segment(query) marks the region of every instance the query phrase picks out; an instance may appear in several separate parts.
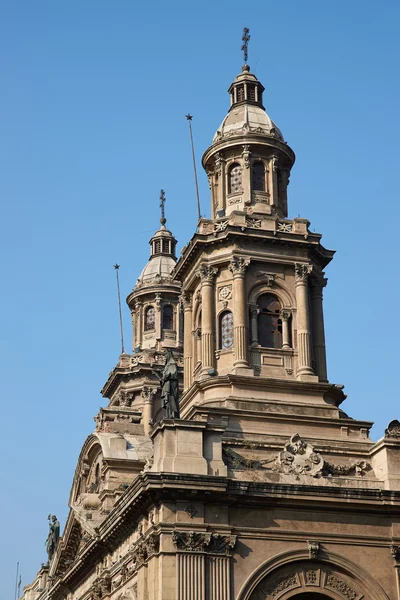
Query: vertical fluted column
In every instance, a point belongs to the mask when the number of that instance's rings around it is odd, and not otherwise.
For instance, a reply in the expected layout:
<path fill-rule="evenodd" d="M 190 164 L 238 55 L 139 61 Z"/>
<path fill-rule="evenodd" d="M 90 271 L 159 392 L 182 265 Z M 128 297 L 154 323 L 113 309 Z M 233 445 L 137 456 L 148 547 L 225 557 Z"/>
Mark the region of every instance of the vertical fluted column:
<path fill-rule="evenodd" d="M 225 556 L 214 556 L 209 558 L 209 595 L 207 600 L 231 600 L 230 585 L 230 558 Z"/>
<path fill-rule="evenodd" d="M 180 297 L 184 312 L 184 390 L 190 387 L 192 380 L 193 346 L 192 323 L 192 295 L 184 290 Z"/>
<path fill-rule="evenodd" d="M 234 367 L 248 367 L 247 352 L 247 301 L 246 292 L 245 271 L 251 260 L 234 256 L 230 262 L 229 269 L 233 275 L 234 319 L 234 344 L 235 356 Z"/>
<path fill-rule="evenodd" d="M 214 307 L 215 301 L 215 294 L 214 283 L 217 272 L 217 268 L 210 266 L 202 265 L 198 272 L 201 282 L 202 308 L 201 339 L 201 347 L 202 375 L 210 375 L 209 370 L 214 371 L 215 355 L 215 330 L 215 311 Z"/>
<path fill-rule="evenodd" d="M 259 343 L 258 340 L 258 319 L 259 309 L 257 305 L 253 303 L 250 307 L 251 330 L 251 346 L 256 347 L 257 347 Z"/>
<path fill-rule="evenodd" d="M 327 373 L 326 354 L 323 311 L 323 287 L 325 287 L 327 283 L 327 279 L 322 276 L 319 277 L 312 277 L 310 281 L 311 285 L 312 316 L 313 330 L 313 342 L 314 356 L 316 364 L 316 372 L 321 382 L 328 382 Z"/>
<path fill-rule="evenodd" d="M 148 435 L 153 423 L 153 411 L 154 397 L 157 390 L 153 388 L 145 386 L 142 390 L 141 395 L 143 399 L 142 420 L 144 428 L 145 435 Z"/>
<path fill-rule="evenodd" d="M 177 600 L 205 600 L 205 558 L 204 554 L 179 554 L 177 558 L 178 584 L 178 589 Z"/>
<path fill-rule="evenodd" d="M 141 300 L 136 300 L 135 304 L 136 316 L 135 342 L 135 347 L 141 347 L 143 338 L 143 308 Z"/>
<path fill-rule="evenodd" d="M 298 362 L 297 379 L 307 378 L 314 375 L 312 367 L 311 342 L 311 335 L 309 311 L 308 300 L 308 277 L 312 270 L 311 265 L 295 263 L 295 284 L 296 288 L 297 318 Z"/>
<path fill-rule="evenodd" d="M 280 312 L 280 318 L 282 322 L 282 349 L 291 349 L 290 342 L 289 319 L 290 319 L 291 313 L 290 311 L 286 309 L 282 309 Z"/>

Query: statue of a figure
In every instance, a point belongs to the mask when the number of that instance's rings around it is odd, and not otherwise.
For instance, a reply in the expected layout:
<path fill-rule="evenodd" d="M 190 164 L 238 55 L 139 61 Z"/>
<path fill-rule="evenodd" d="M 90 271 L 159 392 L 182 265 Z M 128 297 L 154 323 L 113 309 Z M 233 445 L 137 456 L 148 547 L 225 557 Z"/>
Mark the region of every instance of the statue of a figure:
<path fill-rule="evenodd" d="M 162 378 L 162 390 L 161 394 L 162 406 L 165 418 L 174 419 L 180 419 L 179 410 L 179 391 L 178 368 L 177 364 L 170 350 L 167 350 L 167 356 Z"/>
<path fill-rule="evenodd" d="M 59 539 L 60 535 L 60 525 L 55 515 L 48 515 L 49 527 L 49 533 L 45 543 L 48 557 L 49 564 L 53 557 L 58 544 Z"/>

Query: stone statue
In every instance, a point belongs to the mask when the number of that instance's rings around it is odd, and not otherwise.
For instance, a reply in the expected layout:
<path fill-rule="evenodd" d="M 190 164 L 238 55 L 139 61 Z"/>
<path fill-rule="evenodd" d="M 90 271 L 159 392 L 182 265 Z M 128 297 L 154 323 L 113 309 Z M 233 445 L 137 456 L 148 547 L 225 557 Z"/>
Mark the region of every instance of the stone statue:
<path fill-rule="evenodd" d="M 48 557 L 49 564 L 53 557 L 57 547 L 60 535 L 60 525 L 55 515 L 48 515 L 49 527 L 49 533 L 45 543 Z"/>
<path fill-rule="evenodd" d="M 162 378 L 162 390 L 161 394 L 162 406 L 165 418 L 174 419 L 180 418 L 179 411 L 179 392 L 178 369 L 177 364 L 170 350 L 167 350 L 167 356 Z"/>

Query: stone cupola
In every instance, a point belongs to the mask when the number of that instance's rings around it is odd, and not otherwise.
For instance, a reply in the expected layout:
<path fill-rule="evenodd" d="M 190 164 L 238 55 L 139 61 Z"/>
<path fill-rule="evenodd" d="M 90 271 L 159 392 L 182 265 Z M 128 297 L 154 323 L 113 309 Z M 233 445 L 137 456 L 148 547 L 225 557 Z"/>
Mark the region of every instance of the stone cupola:
<path fill-rule="evenodd" d="M 164 349 L 179 349 L 182 345 L 181 332 L 183 324 L 179 303 L 179 298 L 181 287 L 180 282 L 174 279 L 172 273 L 176 263 L 176 240 L 171 232 L 166 227 L 166 221 L 164 213 L 165 194 L 161 190 L 161 198 L 162 216 L 160 220 L 161 226 L 150 240 L 151 254 L 148 262 L 141 273 L 133 290 L 127 298 L 127 303 L 131 311 L 133 328 L 133 347 L 136 351 L 141 350 L 152 349 L 160 351 Z"/>
<path fill-rule="evenodd" d="M 281 132 L 266 112 L 263 103 L 264 87 L 250 70 L 246 63 L 229 88 L 231 104 L 229 111 L 215 135 L 212 144 L 204 153 L 202 163 L 208 175 L 211 192 L 211 219 L 228 216 L 236 210 L 261 218 L 269 216 L 281 218 L 286 218 L 288 213 L 287 202 L 287 188 L 291 169 L 295 160 L 294 153 L 284 140 Z"/>

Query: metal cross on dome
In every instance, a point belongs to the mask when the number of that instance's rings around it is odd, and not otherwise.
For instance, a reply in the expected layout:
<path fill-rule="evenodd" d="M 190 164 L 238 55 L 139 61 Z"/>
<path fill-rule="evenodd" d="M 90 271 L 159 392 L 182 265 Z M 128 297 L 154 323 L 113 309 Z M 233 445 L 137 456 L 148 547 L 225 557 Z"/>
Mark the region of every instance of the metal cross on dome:
<path fill-rule="evenodd" d="M 244 55 L 244 62 L 246 65 L 248 58 L 248 43 L 250 39 L 249 28 L 245 27 L 244 26 L 242 40 L 243 43 L 241 49 L 243 51 Z"/>
<path fill-rule="evenodd" d="M 165 216 L 165 203 L 166 199 L 165 192 L 163 189 L 161 189 L 160 194 L 160 202 L 161 214 L 161 218 L 160 220 L 162 224 L 165 224 L 166 221 Z"/>

